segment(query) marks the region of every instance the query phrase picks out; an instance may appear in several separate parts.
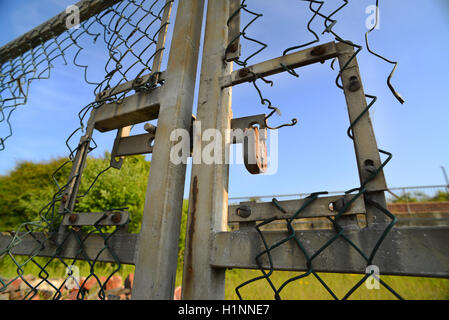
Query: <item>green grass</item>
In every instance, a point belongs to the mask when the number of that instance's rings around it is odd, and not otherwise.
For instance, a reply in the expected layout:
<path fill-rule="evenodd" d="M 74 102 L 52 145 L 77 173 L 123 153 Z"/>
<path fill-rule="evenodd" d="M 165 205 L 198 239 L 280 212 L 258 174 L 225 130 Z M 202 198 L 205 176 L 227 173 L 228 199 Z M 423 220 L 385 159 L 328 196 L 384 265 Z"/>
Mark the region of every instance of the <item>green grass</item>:
<path fill-rule="evenodd" d="M 405 299 L 410 300 L 414 299 L 423 300 L 449 300 L 449 279 L 389 276 L 381 275 L 381 279 L 389 285 Z M 332 299 L 332 297 L 314 276 L 311 275 L 300 280 L 293 281 L 284 288 L 281 293 L 281 298 L 285 300 L 311 300 Z M 340 300 L 363 276 L 361 275 L 320 273 L 319 275 L 328 285 Z M 230 300 L 238 299 L 234 289 L 242 283 L 257 276 L 261 275 L 261 271 L 232 269 L 226 272 L 226 284 L 225 299 Z M 248 285 L 239 291 L 244 299 L 261 300 L 270 300 L 274 298 L 274 294 L 266 280 L 259 280 Z M 368 290 L 363 283 L 351 296 L 350 299 L 367 300 L 375 300 L 396 299 L 394 295 L 382 286 L 379 290 Z M 9 257 L 5 256 L 0 261 L 0 277 L 10 279 L 17 276 L 16 268 Z M 65 267 L 58 261 L 52 261 L 46 268 L 50 278 L 65 277 Z M 279 287 L 283 282 L 301 273 L 275 271 L 271 277 L 275 286 Z M 116 268 L 115 264 L 97 263 L 95 267 L 95 275 L 100 276 L 109 276 Z M 24 274 L 38 276 L 40 269 L 32 261 L 28 261 L 24 268 Z M 128 274 L 134 272 L 135 266 L 122 265 L 118 273 L 124 280 Z M 79 267 L 82 278 L 88 276 L 90 267 L 86 262 L 79 261 L 75 263 Z M 182 285 L 182 268 L 178 268 L 176 286 Z M 42 265 L 48 262 L 49 258 L 36 258 L 35 260 Z M 24 257 L 17 257 L 20 263 L 26 262 Z"/>
<path fill-rule="evenodd" d="M 391 287 L 405 299 L 410 300 L 449 300 L 449 279 L 425 278 L 416 277 L 382 276 L 381 274 L 381 279 Z M 312 300 L 333 299 L 332 297 L 316 278 L 312 274 L 310 276 L 291 282 L 282 290 L 280 295 L 282 299 L 289 300 Z M 359 281 L 363 278 L 364 275 L 319 273 L 319 275 L 336 295 L 340 299 Z M 226 276 L 226 289 L 225 298 L 228 300 L 239 299 L 235 292 L 235 287 L 248 280 L 261 275 L 261 271 L 245 270 L 229 270 Z M 263 279 L 252 283 L 241 289 L 240 293 L 244 299 L 265 300 L 274 298 L 274 295 L 267 281 Z M 381 285 L 379 289 L 368 290 L 364 283 L 351 295 L 350 299 L 363 300 L 387 300 L 396 299 L 396 297 Z M 271 277 L 271 279 L 277 288 L 285 281 L 301 273 L 275 271 Z"/>

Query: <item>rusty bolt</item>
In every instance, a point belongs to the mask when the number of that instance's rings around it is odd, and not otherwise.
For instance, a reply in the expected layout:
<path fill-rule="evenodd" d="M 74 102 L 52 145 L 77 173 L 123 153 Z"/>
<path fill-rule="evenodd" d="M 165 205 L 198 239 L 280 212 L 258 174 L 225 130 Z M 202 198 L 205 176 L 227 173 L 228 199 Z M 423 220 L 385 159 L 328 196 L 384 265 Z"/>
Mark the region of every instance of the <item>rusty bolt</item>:
<path fill-rule="evenodd" d="M 245 205 L 240 205 L 236 212 L 237 215 L 243 218 L 248 218 L 251 214 L 251 208 L 249 206 Z"/>
<path fill-rule="evenodd" d="M 74 224 L 76 223 L 78 219 L 78 215 L 76 214 L 72 214 L 69 216 L 69 220 L 70 224 Z"/>
<path fill-rule="evenodd" d="M 248 68 L 242 68 L 239 72 L 239 77 L 243 77 L 241 78 L 248 76 L 249 72 L 250 72 Z"/>
<path fill-rule="evenodd" d="M 361 87 L 361 86 L 360 82 L 356 76 L 351 76 L 349 80 L 348 90 L 352 92 L 354 92 L 358 91 Z"/>
<path fill-rule="evenodd" d="M 118 212 L 114 214 L 113 214 L 111 218 L 112 222 L 115 224 L 116 224 L 120 223 L 121 219 L 121 214 L 122 213 Z"/>
<path fill-rule="evenodd" d="M 137 78 L 133 81 L 137 84 L 140 84 L 142 82 L 142 78 Z"/>
<path fill-rule="evenodd" d="M 367 176 L 371 176 L 377 169 L 375 165 L 373 160 L 369 159 L 368 159 L 364 161 L 364 169 L 367 175 Z"/>
<path fill-rule="evenodd" d="M 333 202 L 329 204 L 329 209 L 332 211 L 340 212 L 344 207 L 347 203 L 346 199 L 343 197 L 342 197 Z"/>
<path fill-rule="evenodd" d="M 324 46 L 319 46 L 315 47 L 311 52 L 311 55 L 314 56 L 318 56 L 323 55 L 326 51 L 326 47 Z"/>
<path fill-rule="evenodd" d="M 235 53 L 236 52 L 238 48 L 238 44 L 235 42 L 233 43 L 228 47 L 227 52 Z"/>

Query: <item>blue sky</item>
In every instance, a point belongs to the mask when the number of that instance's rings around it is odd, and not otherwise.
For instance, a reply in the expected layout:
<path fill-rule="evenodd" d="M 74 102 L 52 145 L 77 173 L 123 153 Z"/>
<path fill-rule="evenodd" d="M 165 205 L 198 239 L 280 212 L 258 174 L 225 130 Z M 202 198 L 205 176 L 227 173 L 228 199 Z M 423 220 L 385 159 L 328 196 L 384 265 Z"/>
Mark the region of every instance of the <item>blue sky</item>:
<path fill-rule="evenodd" d="M 358 58 L 365 91 L 379 98 L 371 114 L 379 148 L 393 152 L 393 159 L 384 169 L 389 187 L 421 185 L 443 184 L 444 180 L 440 166 L 445 166 L 449 171 L 449 114 L 448 89 L 449 61 L 446 56 L 449 51 L 449 0 L 390 0 L 380 2 L 380 28 L 369 35 L 372 49 L 400 63 L 392 81 L 396 89 L 407 101 L 401 106 L 391 94 L 385 80 L 393 67 L 365 51 Z M 252 176 L 240 165 L 231 165 L 229 195 L 236 196 L 314 192 L 350 189 L 359 185 L 352 142 L 345 134 L 349 123 L 344 96 L 335 85 L 336 71 L 331 70 L 328 62 L 295 70 L 301 75 L 298 79 L 286 74 L 273 76 L 274 87 L 260 83 L 263 94 L 282 110 L 282 117 L 273 116 L 271 124 L 276 125 L 297 117 L 299 123 L 294 127 L 279 130 L 279 167 L 276 175 Z M 11 120 L 15 134 L 6 142 L 6 150 L 0 152 L 0 175 L 12 170 L 18 160 L 42 161 L 68 155 L 64 141 L 77 126 L 77 115 L 79 110 L 93 100 L 93 87 L 84 83 L 82 69 L 60 62 L 55 65 L 50 79 L 32 82 L 28 103 L 15 111 Z M 307 42 L 313 39 L 305 28 L 311 16 L 307 3 L 296 0 L 247 0 L 248 9 L 265 14 L 248 29 L 247 34 L 268 44 L 268 48 L 251 60 L 251 64 L 280 56 L 285 48 Z M 14 1 L 0 0 L 0 44 L 3 45 L 63 10 L 75 1 L 61 0 L 26 0 Z M 334 30 L 344 38 L 364 45 L 366 6 L 375 4 L 374 0 L 351 0 L 349 6 L 336 17 L 338 22 Z M 244 84 L 233 88 L 233 108 L 234 118 L 265 112 L 265 107 L 261 105 L 256 91 L 250 84 Z M 98 62 L 105 53 L 100 45 L 87 53 L 83 59 L 89 62 L 89 75 L 95 79 L 103 78 L 104 74 Z M 93 154 L 100 155 L 111 149 L 115 131 L 106 134 L 96 133 L 94 137 L 100 147 Z M 342 2 L 328 0 L 321 12 L 331 12 Z M 311 26 L 320 34 L 323 28 L 321 19 Z M 243 41 L 243 56 L 250 54 L 251 45 Z M 326 35 L 321 38 L 322 43 L 334 40 Z M 0 134 L 4 129 L 4 123 L 0 123 Z M 250 17 L 243 15 L 243 22 Z"/>

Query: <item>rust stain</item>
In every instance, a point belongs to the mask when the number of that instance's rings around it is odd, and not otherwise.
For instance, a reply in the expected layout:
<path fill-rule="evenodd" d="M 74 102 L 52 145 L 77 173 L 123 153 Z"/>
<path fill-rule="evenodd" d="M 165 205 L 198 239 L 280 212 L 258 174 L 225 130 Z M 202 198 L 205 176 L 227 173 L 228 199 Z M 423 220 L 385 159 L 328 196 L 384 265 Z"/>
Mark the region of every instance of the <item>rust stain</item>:
<path fill-rule="evenodd" d="M 187 267 L 186 269 L 188 273 L 185 284 L 187 289 L 192 287 L 192 282 L 191 284 L 193 271 L 192 262 L 192 251 L 194 239 L 193 238 L 195 231 L 196 209 L 197 205 L 198 187 L 198 177 L 194 175 L 192 189 L 192 193 L 191 210 L 189 210 L 190 214 L 190 222 L 188 228 L 188 236 L 187 249 L 186 247 L 187 253 L 187 258 L 185 262 Z"/>

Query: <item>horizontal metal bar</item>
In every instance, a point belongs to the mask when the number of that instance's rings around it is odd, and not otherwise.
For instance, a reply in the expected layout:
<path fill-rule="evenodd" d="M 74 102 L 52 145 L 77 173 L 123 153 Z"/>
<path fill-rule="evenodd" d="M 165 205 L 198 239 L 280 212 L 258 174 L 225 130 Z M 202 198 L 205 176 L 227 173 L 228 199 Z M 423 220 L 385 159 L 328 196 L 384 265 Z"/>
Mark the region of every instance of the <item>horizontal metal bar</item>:
<path fill-rule="evenodd" d="M 430 185 L 426 186 L 418 186 L 400 187 L 393 187 L 387 188 L 390 190 L 396 190 L 419 189 L 439 188 L 446 188 L 449 186 L 445 185 Z"/>
<path fill-rule="evenodd" d="M 383 242 L 372 263 L 380 268 L 380 275 L 401 275 L 449 278 L 449 227 L 416 227 L 392 229 Z M 211 265 L 216 267 L 229 268 L 258 269 L 255 259 L 257 255 L 265 250 L 258 232 L 237 231 L 235 232 L 220 232 L 215 234 L 212 247 Z M 313 269 L 318 272 L 349 273 L 365 273 L 366 262 L 355 249 L 340 237 L 331 245 L 317 256 L 312 262 Z M 307 271 L 305 256 L 294 241 L 291 240 L 271 251 L 274 270 Z M 334 230 L 305 230 L 295 232 L 310 256 L 336 234 Z M 378 229 L 365 228 L 351 232 L 345 232 L 345 235 L 365 252 L 370 253 L 384 230 Z M 279 231 L 266 231 L 262 233 L 270 246 L 287 236 L 287 232 Z M 267 256 L 263 255 L 260 260 L 264 269 L 269 269 L 269 262 Z"/>
<path fill-rule="evenodd" d="M 279 220 L 291 218 L 302 205 L 308 200 L 306 199 L 279 201 L 280 206 L 286 210 L 286 214 L 278 209 L 270 202 L 244 202 L 239 205 L 230 205 L 228 208 L 228 222 L 243 222 L 267 220 L 268 219 L 275 218 L 275 220 Z M 331 196 L 329 197 L 321 197 L 316 199 L 301 212 L 298 218 L 324 217 L 329 216 L 335 216 L 339 211 L 330 211 L 330 204 L 345 196 Z M 363 198 L 360 197 L 355 200 L 345 212 L 344 215 L 359 214 L 365 213 L 365 207 Z M 243 205 L 250 209 L 251 214 L 248 218 L 244 218 L 238 215 L 237 210 Z M 347 195 L 346 197 L 347 201 L 353 199 L 355 195 Z"/>
<path fill-rule="evenodd" d="M 67 30 L 66 23 L 66 19 L 69 14 L 64 11 L 21 36 L 5 45 L 0 48 L 0 65 L 9 60 L 11 60 L 47 41 L 58 36 Z M 121 1 L 122 0 L 83 0 L 74 5 L 79 8 L 79 14 L 80 22 L 84 21 L 108 8 Z"/>
<path fill-rule="evenodd" d="M 121 138 L 119 142 L 117 150 L 114 156 L 126 156 L 144 154 L 153 153 L 153 147 L 151 146 L 151 142 L 154 141 L 155 134 L 147 134 L 143 134 L 126 137 Z"/>
<path fill-rule="evenodd" d="M 113 95 L 115 95 L 131 90 L 137 85 L 142 85 L 150 81 L 151 77 L 157 73 L 156 71 L 156 73 L 152 73 L 121 84 L 113 88 L 105 90 L 97 94 L 97 100 L 104 99 Z M 158 79 L 158 83 L 162 83 L 166 78 L 166 72 L 164 71 L 159 74 Z"/>
<path fill-rule="evenodd" d="M 100 226 L 107 226 L 122 225 L 126 223 L 129 219 L 129 212 L 123 211 L 117 211 L 115 212 L 101 212 L 85 213 L 81 213 L 65 214 L 63 219 L 62 224 L 68 226 L 92 226 L 96 224 Z"/>
<path fill-rule="evenodd" d="M 108 249 L 104 250 L 106 244 L 115 254 L 122 264 L 135 264 L 135 253 L 138 242 L 138 234 L 116 233 L 105 244 L 105 240 L 98 234 L 90 234 L 83 244 L 83 248 L 88 257 L 81 254 L 79 243 L 74 234 L 72 232 L 56 256 L 65 259 L 72 259 L 76 258 L 79 260 L 94 260 L 101 250 L 101 254 L 98 256 L 97 261 L 108 262 L 116 262 Z M 12 255 L 26 255 L 24 256 L 34 255 L 38 249 L 37 256 L 44 257 L 52 257 L 56 255 L 56 251 L 58 247 L 54 242 L 49 240 L 48 237 L 41 233 L 35 233 L 36 240 L 29 235 L 24 236 L 22 240 L 18 245 L 11 249 Z M 0 235 L 0 252 L 10 244 L 12 237 L 10 236 Z M 78 235 L 80 239 L 84 239 L 87 235 L 80 232 Z M 106 237 L 110 235 L 105 234 Z"/>
<path fill-rule="evenodd" d="M 294 193 L 296 194 L 292 194 L 270 195 L 253 195 L 237 197 L 230 197 L 227 199 L 232 200 L 243 200 L 253 198 L 268 198 L 289 197 L 304 197 L 310 195 L 310 193 Z M 432 185 L 428 186 L 423 186 L 401 187 L 391 187 L 387 190 L 385 191 L 392 190 L 397 190 L 418 189 L 422 189 L 443 188 L 447 188 L 447 186 L 445 185 Z M 346 192 L 342 190 L 340 191 L 329 191 L 328 194 L 342 194 Z"/>
<path fill-rule="evenodd" d="M 95 122 L 95 128 L 101 132 L 105 132 L 143 122 L 153 120 L 158 118 L 161 99 L 163 92 L 163 86 L 151 90 L 151 93 L 145 92 L 139 92 L 131 96 L 124 98 L 123 101 L 103 105 L 96 110 L 94 122 Z"/>
<path fill-rule="evenodd" d="M 247 67 L 244 73 L 241 69 L 237 70 L 221 78 L 221 85 L 223 88 L 254 80 L 254 74 L 264 77 L 279 73 L 286 71 L 282 64 L 287 68 L 292 69 L 304 66 L 323 61 L 337 57 L 338 53 L 334 42 L 330 42 L 319 46 L 310 48 L 273 59 Z"/>

